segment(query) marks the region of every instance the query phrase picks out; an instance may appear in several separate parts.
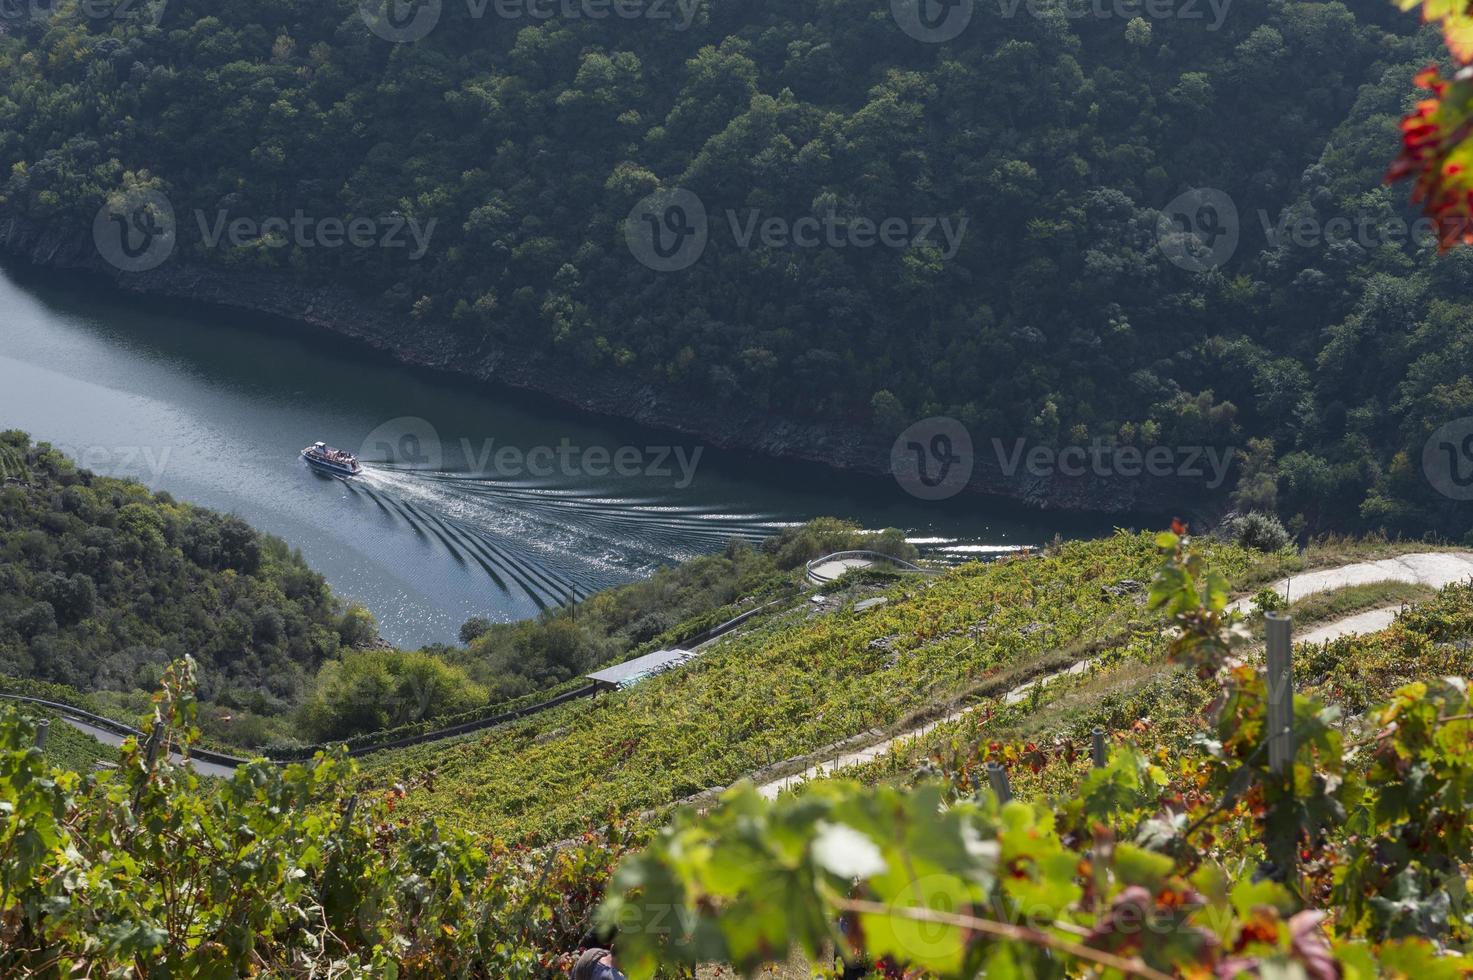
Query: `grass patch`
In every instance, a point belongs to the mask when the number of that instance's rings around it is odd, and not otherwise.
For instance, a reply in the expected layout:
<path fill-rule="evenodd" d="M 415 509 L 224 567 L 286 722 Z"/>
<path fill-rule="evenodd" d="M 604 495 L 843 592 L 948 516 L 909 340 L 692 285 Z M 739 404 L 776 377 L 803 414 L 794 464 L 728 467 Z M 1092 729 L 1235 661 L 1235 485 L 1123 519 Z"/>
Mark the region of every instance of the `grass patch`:
<path fill-rule="evenodd" d="M 1365 611 L 1395 605 L 1422 602 L 1436 595 L 1438 590 L 1426 585 L 1396 581 L 1384 581 L 1349 586 L 1328 591 L 1318 592 L 1292 602 L 1289 608 L 1296 629 L 1340 619 Z"/>

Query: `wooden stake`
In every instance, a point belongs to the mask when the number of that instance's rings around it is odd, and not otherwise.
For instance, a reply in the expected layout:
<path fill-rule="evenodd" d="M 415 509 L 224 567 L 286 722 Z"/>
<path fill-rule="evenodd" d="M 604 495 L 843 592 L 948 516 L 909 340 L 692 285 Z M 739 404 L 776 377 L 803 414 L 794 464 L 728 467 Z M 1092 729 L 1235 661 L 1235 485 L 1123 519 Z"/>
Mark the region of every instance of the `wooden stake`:
<path fill-rule="evenodd" d="M 1292 794 L 1295 748 L 1293 732 L 1292 620 L 1288 615 L 1268 612 L 1265 616 L 1266 632 L 1266 661 L 1268 758 L 1270 770 L 1281 779 L 1288 792 Z M 1297 888 L 1298 829 L 1291 834 L 1278 834 L 1279 839 L 1268 847 L 1268 857 L 1274 866 L 1275 876 L 1282 883 Z M 1292 799 L 1281 805 L 1292 806 Z"/>
<path fill-rule="evenodd" d="M 1295 750 L 1292 728 L 1293 724 L 1293 699 L 1291 617 L 1276 613 L 1267 613 L 1265 617 L 1267 646 L 1267 721 L 1270 741 L 1268 750 L 1270 770 L 1283 775 L 1292 766 Z"/>
<path fill-rule="evenodd" d="M 163 738 L 165 726 L 162 722 L 156 722 L 147 744 L 147 758 L 146 765 L 147 769 L 153 769 L 156 763 Z"/>
<path fill-rule="evenodd" d="M 986 769 L 991 786 L 998 798 L 1000 804 L 1005 804 L 1014 799 L 1006 771 L 999 763 L 990 760 L 986 765 Z"/>

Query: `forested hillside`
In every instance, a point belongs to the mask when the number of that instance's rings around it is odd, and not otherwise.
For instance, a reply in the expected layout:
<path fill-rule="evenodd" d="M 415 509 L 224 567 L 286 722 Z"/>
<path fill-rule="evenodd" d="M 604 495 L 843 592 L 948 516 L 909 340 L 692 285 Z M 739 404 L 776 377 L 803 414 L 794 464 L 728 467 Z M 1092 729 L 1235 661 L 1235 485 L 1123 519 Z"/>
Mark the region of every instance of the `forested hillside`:
<path fill-rule="evenodd" d="M 1430 431 L 1473 410 L 1466 384 L 1468 257 L 1456 253 L 1434 262 L 1387 222 L 1406 212 L 1405 190 L 1381 185 L 1416 70 L 1438 54 L 1437 39 L 1387 2 L 1178 4 L 1145 16 L 1127 4 L 965 3 L 972 20 L 946 44 L 920 41 L 881 0 L 714 0 L 643 7 L 638 17 L 525 16 L 526 7 L 444 1 L 433 29 L 410 43 L 386 41 L 349 2 L 177 0 L 117 17 L 87 17 L 65 2 L 53 17 L 9 21 L 0 40 L 0 211 L 9 248 L 43 259 L 63 254 L 61 228 L 85 242 L 103 199 L 125 187 L 164 192 L 177 218 L 177 246 L 162 270 L 205 266 L 357 286 L 371 306 L 396 318 L 392 344 L 484 376 L 499 376 L 502 352 L 534 352 L 600 381 L 687 397 L 692 420 L 763 413 L 869 434 L 880 457 L 906 423 L 941 413 L 961 419 L 987 454 L 987 440 L 1238 447 L 1247 501 L 1315 528 L 1356 525 L 1465 534 L 1470 521 L 1425 480 L 1419 460 Z M 709 218 L 706 249 L 687 269 L 661 272 L 635 259 L 624 221 L 649 193 L 677 188 L 697 196 Z M 1205 270 L 1162 247 L 1160 212 L 1189 187 L 1220 190 L 1236 210 L 1236 246 Z M 903 247 L 807 247 L 746 232 L 768 218 L 838 222 L 937 219 L 964 233 Z M 324 247 L 278 225 L 277 238 L 215 238 L 227 221 L 301 215 L 311 219 L 398 216 L 427 234 L 394 247 Z"/>
<path fill-rule="evenodd" d="M 347 648 L 377 641 L 373 619 L 363 608 L 348 608 L 333 596 L 326 582 L 280 540 L 257 532 L 241 520 L 181 503 L 132 482 L 103 478 L 76 467 L 59 452 L 13 431 L 0 433 L 0 675 L 35 678 L 96 692 L 151 692 L 170 662 L 189 654 L 199 662 L 199 695 L 212 704 L 274 714 L 299 700 L 318 667 Z"/>

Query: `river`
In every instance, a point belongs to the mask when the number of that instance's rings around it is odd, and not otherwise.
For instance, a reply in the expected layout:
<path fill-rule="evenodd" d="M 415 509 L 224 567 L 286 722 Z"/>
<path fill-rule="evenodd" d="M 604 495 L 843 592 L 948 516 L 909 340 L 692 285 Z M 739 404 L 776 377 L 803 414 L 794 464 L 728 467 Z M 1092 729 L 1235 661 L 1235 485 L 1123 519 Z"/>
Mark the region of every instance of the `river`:
<path fill-rule="evenodd" d="M 927 555 L 954 560 L 1110 529 L 1107 520 L 1026 511 L 1005 502 L 969 497 L 939 504 L 915 500 L 893 483 L 717 450 L 690 438 L 580 415 L 551 402 L 407 368 L 317 330 L 254 320 L 237 312 L 144 302 L 71 279 L 0 267 L 0 428 L 22 428 L 102 474 L 131 477 L 193 503 L 233 513 L 292 544 L 343 595 L 370 608 L 387 640 L 406 647 L 453 640 L 460 624 L 472 616 L 510 621 L 725 545 L 733 537 L 755 538 L 818 515 L 842 516 L 868 527 L 902 527 Z M 300 461 L 299 450 L 320 439 L 362 455 L 366 472 L 352 481 L 321 476 Z"/>

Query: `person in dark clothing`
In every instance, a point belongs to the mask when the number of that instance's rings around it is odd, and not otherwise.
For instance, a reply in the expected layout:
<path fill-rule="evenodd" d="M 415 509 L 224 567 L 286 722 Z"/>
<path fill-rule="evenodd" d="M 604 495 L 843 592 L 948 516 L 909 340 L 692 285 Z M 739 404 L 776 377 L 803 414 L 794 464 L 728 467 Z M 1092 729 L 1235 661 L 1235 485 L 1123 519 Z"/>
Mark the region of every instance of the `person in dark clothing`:
<path fill-rule="evenodd" d="M 582 950 L 572 973 L 572 980 L 625 980 L 625 975 L 617 969 L 614 952 L 616 931 L 610 928 L 594 926 L 585 933 L 578 946 Z"/>
<path fill-rule="evenodd" d="M 610 950 L 597 947 L 593 947 L 582 952 L 572 973 L 572 980 L 625 980 L 625 976 L 614 964 L 613 954 Z"/>

